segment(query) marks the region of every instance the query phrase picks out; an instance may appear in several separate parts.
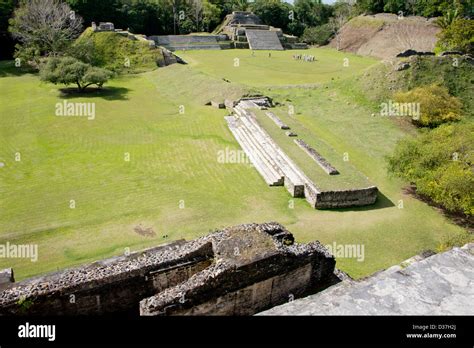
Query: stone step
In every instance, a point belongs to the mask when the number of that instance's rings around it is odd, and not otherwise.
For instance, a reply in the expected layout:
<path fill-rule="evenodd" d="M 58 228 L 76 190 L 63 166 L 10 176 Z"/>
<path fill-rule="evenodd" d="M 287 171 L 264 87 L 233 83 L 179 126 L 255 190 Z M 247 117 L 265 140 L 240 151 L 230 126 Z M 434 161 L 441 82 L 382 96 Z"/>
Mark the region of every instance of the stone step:
<path fill-rule="evenodd" d="M 269 186 L 282 186 L 284 182 L 284 179 L 268 161 L 254 144 L 249 140 L 248 136 L 245 132 L 244 128 L 237 127 L 236 132 L 238 136 L 242 143 L 243 148 L 245 148 L 244 152 L 245 151 L 251 160 L 257 170 L 262 176 Z"/>
<path fill-rule="evenodd" d="M 238 125 L 238 120 L 232 116 L 227 116 L 226 120 L 231 131 L 236 139 L 251 161 L 254 166 L 264 179 L 269 186 L 279 186 L 283 185 L 283 177 L 270 165 L 265 157 L 255 145 L 249 137 L 244 127 Z"/>
<path fill-rule="evenodd" d="M 308 180 L 301 172 L 270 137 L 252 118 L 244 118 L 240 118 L 240 119 L 252 133 L 258 143 L 260 143 L 264 150 L 276 164 L 282 174 L 283 173 L 285 179 L 284 184 L 287 189 L 293 197 L 304 197 L 304 183 Z"/>
<path fill-rule="evenodd" d="M 249 43 L 250 49 L 255 50 L 283 50 L 280 40 L 277 34 L 278 33 L 274 31 L 258 30 L 253 30 L 247 29 L 246 32 L 247 39 Z"/>
<path fill-rule="evenodd" d="M 250 143 L 256 148 L 269 166 L 282 178 L 284 177 L 284 173 L 281 170 L 279 166 L 275 161 L 274 154 L 271 148 L 260 142 L 258 140 L 252 130 L 247 127 L 243 122 L 244 118 L 237 120 L 240 121 L 242 130 Z"/>
<path fill-rule="evenodd" d="M 305 182 L 305 177 L 299 169 L 293 163 L 271 138 L 261 127 L 257 122 L 257 121 L 251 118 L 243 118 L 242 120 L 248 128 L 251 128 L 257 140 L 264 144 L 267 152 L 271 155 L 274 160 L 278 165 L 285 176 L 289 178 L 295 185 L 299 185 L 303 186 Z"/>
<path fill-rule="evenodd" d="M 281 119 L 272 112 L 266 112 L 265 114 L 281 129 L 288 130 L 291 128 L 285 124 Z"/>

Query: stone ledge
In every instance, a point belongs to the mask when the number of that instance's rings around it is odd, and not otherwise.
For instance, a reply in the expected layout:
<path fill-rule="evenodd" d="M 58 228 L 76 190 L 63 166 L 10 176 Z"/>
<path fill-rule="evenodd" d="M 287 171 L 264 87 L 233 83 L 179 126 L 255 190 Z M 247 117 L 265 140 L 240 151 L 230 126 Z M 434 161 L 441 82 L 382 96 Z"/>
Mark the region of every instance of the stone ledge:
<path fill-rule="evenodd" d="M 314 149 L 307 144 L 307 143 L 300 139 L 295 139 L 294 142 L 310 156 L 327 174 L 332 175 L 336 175 L 340 173 L 322 156 Z"/>

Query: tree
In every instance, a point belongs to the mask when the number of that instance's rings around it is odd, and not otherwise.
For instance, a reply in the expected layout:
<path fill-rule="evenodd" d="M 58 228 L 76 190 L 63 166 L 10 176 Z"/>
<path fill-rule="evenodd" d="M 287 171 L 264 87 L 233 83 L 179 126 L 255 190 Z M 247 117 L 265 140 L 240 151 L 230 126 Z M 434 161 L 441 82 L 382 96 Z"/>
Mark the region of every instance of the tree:
<path fill-rule="evenodd" d="M 20 42 L 18 49 L 35 55 L 44 56 L 57 56 L 65 51 L 74 39 L 78 37 L 82 30 L 82 18 L 74 12 L 71 9 L 67 4 L 58 0 L 22 0 L 19 7 L 14 12 L 14 16 L 10 21 L 10 31 L 15 39 Z M 33 59 L 38 58 L 33 56 Z"/>
<path fill-rule="evenodd" d="M 356 5 L 358 9 L 359 12 L 362 13 L 373 14 L 383 12 L 384 8 L 384 0 L 358 0 Z"/>
<path fill-rule="evenodd" d="M 88 87 L 92 85 L 97 85 L 100 89 L 108 80 L 113 74 L 109 71 L 98 67 L 94 67 L 89 64 L 82 62 L 75 58 L 71 57 L 53 57 L 48 59 L 46 63 L 40 69 L 40 79 L 55 84 L 62 84 L 67 85 L 72 84 L 76 84 L 79 91 L 83 92 Z"/>
<path fill-rule="evenodd" d="M 438 34 L 438 39 L 437 46 L 442 50 L 458 50 L 467 53 L 474 53 L 474 21 L 465 19 L 455 19 L 453 23 L 443 30 Z"/>
<path fill-rule="evenodd" d="M 211 29 L 215 28 L 219 23 L 221 19 L 220 17 L 221 13 L 221 12 L 220 8 L 216 5 L 207 0 L 203 0 L 203 26 L 206 31 L 211 32 Z"/>
<path fill-rule="evenodd" d="M 317 27 L 307 28 L 305 29 L 303 34 L 301 38 L 303 42 L 310 44 L 323 45 L 327 44 L 334 33 L 333 29 L 331 25 L 327 23 Z"/>
<path fill-rule="evenodd" d="M 247 0 L 226 0 L 224 4 L 224 6 L 225 12 L 240 11 L 246 11 L 249 5 Z"/>
<path fill-rule="evenodd" d="M 434 84 L 432 85 L 423 87 L 419 87 L 407 92 L 400 92 L 395 95 L 395 101 L 398 103 L 405 103 L 410 104 L 415 103 L 419 105 L 419 115 L 412 115 L 417 117 L 413 119 L 414 123 L 420 126 L 431 127 L 435 127 L 443 123 L 460 120 L 462 116 L 462 103 L 458 98 L 451 96 L 446 88 Z"/>
<path fill-rule="evenodd" d="M 286 29 L 290 21 L 290 5 L 279 0 L 256 0 L 250 7 L 251 11 L 255 13 L 262 21 L 265 24 L 280 28 L 284 30 Z"/>
<path fill-rule="evenodd" d="M 384 6 L 384 12 L 394 13 L 398 14 L 399 13 L 407 13 L 410 5 L 406 0 L 386 0 Z"/>
<path fill-rule="evenodd" d="M 296 13 L 297 19 L 302 22 L 305 27 L 313 27 L 321 25 L 327 23 L 329 18 L 332 14 L 333 7 L 328 5 L 322 4 L 321 0 L 296 0 L 294 4 L 294 8 Z"/>
<path fill-rule="evenodd" d="M 442 17 L 438 17 L 435 21 L 435 25 L 436 23 L 440 28 L 445 29 L 449 28 L 449 27 L 455 20 L 459 18 L 459 13 L 457 9 L 448 9 L 444 14 Z"/>

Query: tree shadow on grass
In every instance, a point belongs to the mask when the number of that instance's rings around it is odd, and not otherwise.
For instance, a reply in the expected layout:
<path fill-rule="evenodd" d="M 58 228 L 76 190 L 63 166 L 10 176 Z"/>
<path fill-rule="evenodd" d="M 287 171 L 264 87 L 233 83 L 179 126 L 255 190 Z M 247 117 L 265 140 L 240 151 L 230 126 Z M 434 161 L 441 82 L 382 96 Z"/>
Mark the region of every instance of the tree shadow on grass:
<path fill-rule="evenodd" d="M 14 77 L 21 76 L 27 74 L 37 74 L 38 72 L 37 70 L 30 68 L 26 66 L 22 67 L 16 67 L 14 61 L 9 60 L 7 61 L 0 61 L 0 78 L 3 77 Z"/>
<path fill-rule="evenodd" d="M 85 91 L 80 91 L 76 88 L 64 88 L 60 89 L 60 98 L 64 99 L 87 98 L 101 98 L 107 100 L 127 100 L 127 94 L 130 90 L 124 87 L 106 87 L 100 88 L 90 87 L 83 90 Z"/>
<path fill-rule="evenodd" d="M 382 193 L 383 192 L 378 191 L 377 195 L 377 199 L 376 201 L 373 205 L 369 205 L 360 207 L 353 207 L 343 208 L 329 209 L 332 211 L 342 212 L 351 211 L 365 211 L 382 209 L 387 208 L 394 207 L 395 205 L 389 198 Z"/>

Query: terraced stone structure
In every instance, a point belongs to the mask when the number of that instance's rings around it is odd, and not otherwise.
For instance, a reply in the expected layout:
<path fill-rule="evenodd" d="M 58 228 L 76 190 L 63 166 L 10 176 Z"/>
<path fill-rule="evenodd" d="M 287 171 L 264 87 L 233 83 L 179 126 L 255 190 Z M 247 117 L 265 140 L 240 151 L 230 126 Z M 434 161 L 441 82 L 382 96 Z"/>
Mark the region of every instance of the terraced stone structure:
<path fill-rule="evenodd" d="M 157 45 L 165 48 L 171 51 L 182 50 L 219 50 L 222 48 L 230 48 L 230 46 L 228 47 L 221 45 L 221 41 L 225 41 L 229 39 L 224 35 L 162 35 L 158 36 L 150 36 L 149 39 L 154 41 Z M 227 42 L 227 46 L 229 45 Z"/>
<path fill-rule="evenodd" d="M 320 209 L 370 205 L 376 202 L 378 191 L 377 186 L 361 187 L 356 187 L 352 189 L 336 190 L 321 189 L 305 174 L 260 125 L 256 115 L 252 110 L 257 109 L 267 109 L 273 106 L 270 99 L 266 97 L 243 98 L 237 102 L 232 104 L 233 115 L 225 117 L 228 127 L 257 170 L 269 186 L 285 186 L 290 193 L 292 197 L 305 197 L 312 207 Z M 336 171 L 319 153 L 319 165 L 330 174 Z M 281 129 L 285 126 L 281 120 L 274 118 L 270 112 L 265 112 Z"/>
<path fill-rule="evenodd" d="M 255 50 L 274 50 L 293 49 L 305 49 L 309 47 L 306 44 L 297 42 L 297 37 L 284 34 L 281 29 L 263 24 L 258 16 L 251 12 L 241 11 L 235 11 L 231 14 L 227 15 L 220 27 L 216 31 L 216 33 L 227 35 L 232 42 L 235 48 L 249 48 Z"/>
<path fill-rule="evenodd" d="M 250 315 L 286 302 L 290 299 L 313 293 L 339 281 L 335 273 L 335 259 L 318 241 L 307 244 L 296 244 L 291 233 L 281 225 L 274 223 L 249 224 L 230 227 L 189 242 L 182 240 L 158 247 L 124 256 L 104 260 L 91 264 L 15 283 L 9 283 L 0 293 L 0 315 L 84 315 L 112 313 L 126 315 L 196 315 L 201 314 Z"/>
<path fill-rule="evenodd" d="M 253 30 L 247 29 L 246 32 L 246 37 L 249 44 L 249 48 L 253 50 L 283 50 L 283 47 L 280 41 L 276 31 Z"/>

